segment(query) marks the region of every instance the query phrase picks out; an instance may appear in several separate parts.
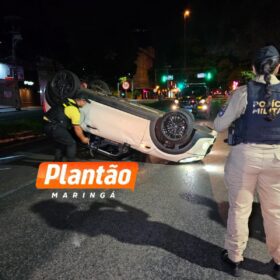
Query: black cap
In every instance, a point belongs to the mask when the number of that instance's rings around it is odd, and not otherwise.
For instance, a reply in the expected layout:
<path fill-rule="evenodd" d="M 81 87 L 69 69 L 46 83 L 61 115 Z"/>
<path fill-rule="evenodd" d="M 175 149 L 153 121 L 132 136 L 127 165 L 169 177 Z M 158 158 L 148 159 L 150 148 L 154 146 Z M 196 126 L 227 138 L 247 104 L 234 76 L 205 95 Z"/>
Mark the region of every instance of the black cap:
<path fill-rule="evenodd" d="M 255 54 L 254 60 L 255 64 L 256 62 L 260 62 L 264 61 L 268 59 L 279 58 L 279 53 L 277 49 L 274 46 L 270 45 L 259 49 Z"/>
<path fill-rule="evenodd" d="M 80 99 L 84 100 L 88 103 L 91 103 L 89 99 L 88 98 L 88 94 L 85 92 L 81 90 L 77 92 L 74 97 L 76 99 Z"/>

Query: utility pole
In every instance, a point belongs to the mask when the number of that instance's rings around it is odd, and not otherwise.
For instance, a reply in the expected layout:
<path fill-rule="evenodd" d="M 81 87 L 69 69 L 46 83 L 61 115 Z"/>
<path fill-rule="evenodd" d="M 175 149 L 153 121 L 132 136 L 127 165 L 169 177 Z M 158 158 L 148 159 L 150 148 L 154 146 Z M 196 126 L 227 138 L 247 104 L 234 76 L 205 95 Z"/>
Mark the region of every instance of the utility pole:
<path fill-rule="evenodd" d="M 185 73 L 186 71 L 186 20 L 190 15 L 190 10 L 186 9 L 184 12 L 183 16 L 184 20 L 184 35 L 183 33 L 184 37 L 183 35 L 184 40 L 183 45 L 184 50 L 183 67 Z"/>

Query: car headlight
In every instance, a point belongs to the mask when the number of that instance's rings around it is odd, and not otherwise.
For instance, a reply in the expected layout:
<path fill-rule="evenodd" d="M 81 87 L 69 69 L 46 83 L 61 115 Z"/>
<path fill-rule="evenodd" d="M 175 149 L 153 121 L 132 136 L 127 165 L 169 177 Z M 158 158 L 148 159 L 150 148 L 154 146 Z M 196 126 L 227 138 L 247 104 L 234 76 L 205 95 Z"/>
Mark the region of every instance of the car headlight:
<path fill-rule="evenodd" d="M 174 111 L 178 109 L 178 106 L 175 104 L 174 103 L 171 107 L 171 111 L 172 110 Z"/>
<path fill-rule="evenodd" d="M 209 107 L 208 106 L 206 104 L 202 105 L 202 109 L 201 107 L 202 111 L 206 111 L 208 108 Z"/>
<path fill-rule="evenodd" d="M 205 99 L 201 99 L 199 102 L 201 104 L 203 104 L 207 101 Z"/>
<path fill-rule="evenodd" d="M 202 104 L 204 105 L 200 105 L 196 108 L 198 108 L 198 110 L 203 111 L 207 111 L 208 107 L 206 104 Z"/>
<path fill-rule="evenodd" d="M 179 100 L 175 99 L 174 103 L 177 105 L 179 104 Z"/>

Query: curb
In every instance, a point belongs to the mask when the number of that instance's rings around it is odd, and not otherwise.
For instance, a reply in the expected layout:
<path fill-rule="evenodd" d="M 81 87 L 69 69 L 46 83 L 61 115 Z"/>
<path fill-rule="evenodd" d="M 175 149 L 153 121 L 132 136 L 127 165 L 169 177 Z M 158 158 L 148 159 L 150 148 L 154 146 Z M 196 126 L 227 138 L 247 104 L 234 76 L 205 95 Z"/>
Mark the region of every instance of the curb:
<path fill-rule="evenodd" d="M 19 141 L 13 141 L 5 143 L 0 144 L 0 151 L 4 153 L 3 154 L 2 157 L 4 154 L 11 153 L 11 151 L 15 152 L 14 150 L 18 148 L 19 147 L 32 143 L 34 143 L 42 141 L 46 139 L 46 136 L 44 134 L 38 135 L 35 137 L 29 138 L 29 141 L 27 141 L 28 139 L 23 140 Z"/>
<path fill-rule="evenodd" d="M 15 135 L 11 136 L 4 137 L 0 138 L 0 146 L 2 144 L 12 143 L 18 141 L 22 141 L 24 140 L 37 138 L 43 135 L 41 134 L 34 134 L 33 132 L 29 131 L 23 131 L 25 132 L 16 133 Z"/>

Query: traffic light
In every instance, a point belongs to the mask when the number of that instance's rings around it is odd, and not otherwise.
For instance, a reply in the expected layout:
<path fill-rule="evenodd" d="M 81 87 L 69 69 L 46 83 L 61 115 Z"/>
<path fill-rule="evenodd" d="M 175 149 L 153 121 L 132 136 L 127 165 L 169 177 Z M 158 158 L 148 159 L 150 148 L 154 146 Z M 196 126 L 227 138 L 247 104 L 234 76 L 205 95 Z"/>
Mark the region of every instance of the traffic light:
<path fill-rule="evenodd" d="M 161 81 L 164 83 L 167 81 L 167 77 L 168 76 L 164 75 L 161 77 Z"/>
<path fill-rule="evenodd" d="M 174 80 L 174 76 L 169 74 L 168 75 L 164 75 L 161 77 L 161 81 L 164 83 L 168 81 L 173 81 Z"/>
<path fill-rule="evenodd" d="M 205 75 L 205 79 L 208 81 L 212 80 L 213 76 L 214 75 L 210 72 L 206 72 Z"/>
<path fill-rule="evenodd" d="M 181 91 L 185 86 L 184 82 L 179 82 L 177 86 Z"/>

